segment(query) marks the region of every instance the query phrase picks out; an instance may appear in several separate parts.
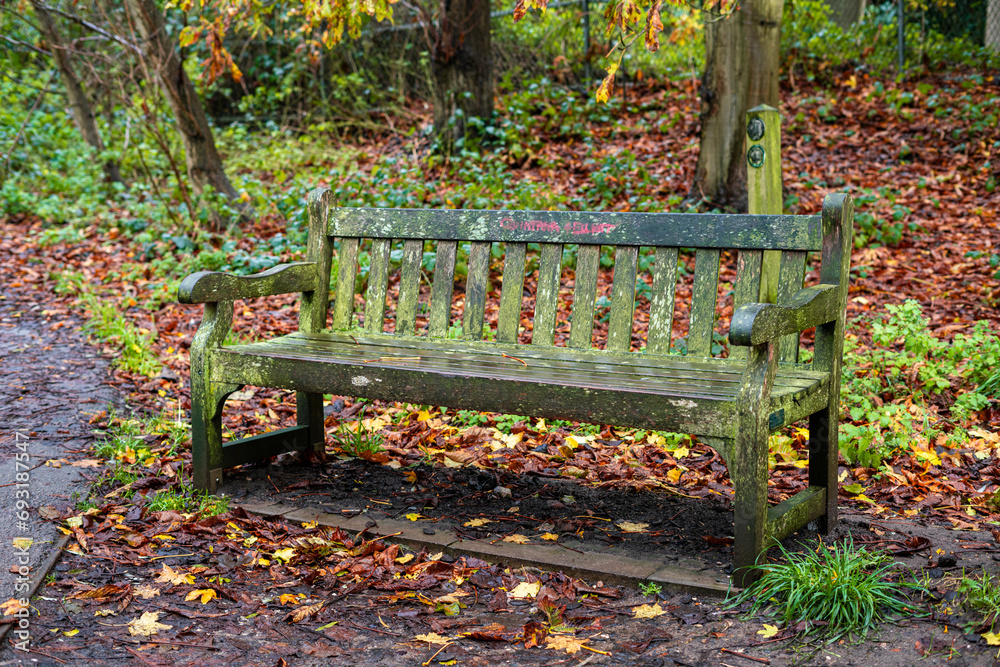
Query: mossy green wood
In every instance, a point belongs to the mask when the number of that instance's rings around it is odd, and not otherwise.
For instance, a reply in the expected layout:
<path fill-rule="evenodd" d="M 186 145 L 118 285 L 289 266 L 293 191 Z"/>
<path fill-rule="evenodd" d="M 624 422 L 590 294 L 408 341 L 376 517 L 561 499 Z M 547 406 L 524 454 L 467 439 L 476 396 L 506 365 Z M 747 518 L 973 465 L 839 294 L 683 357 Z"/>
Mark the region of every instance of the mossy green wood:
<path fill-rule="evenodd" d="M 822 242 L 820 216 L 699 214 L 549 211 L 503 211 L 420 209 L 332 209 L 328 233 L 333 236 L 405 239 L 409 238 L 472 241 L 654 246 L 670 246 L 692 248 L 774 249 L 783 250 L 819 250 Z"/>
<path fill-rule="evenodd" d="M 626 351 L 630 349 L 633 323 L 637 268 L 638 246 L 621 246 L 616 248 L 614 270 L 611 293 L 607 343 L 607 349 L 611 351 Z"/>
<path fill-rule="evenodd" d="M 719 249 L 698 249 L 696 252 L 694 284 L 693 282 L 687 350 L 687 354 L 692 356 L 711 357 L 712 337 L 716 316 L 720 254 Z"/>
<path fill-rule="evenodd" d="M 312 191 L 308 198 L 309 232 L 305 257 L 313 264 L 316 277 L 314 289 L 302 292 L 299 316 L 299 330 L 308 333 L 318 332 L 326 328 L 329 308 L 329 284 L 332 256 L 331 238 L 326 235 L 330 205 L 330 191 Z M 307 449 L 320 454 L 325 448 L 323 393 L 296 392 L 296 423 L 305 430 L 297 433 L 294 440 L 299 449 Z M 289 441 L 281 440 L 279 444 L 284 447 Z"/>
<path fill-rule="evenodd" d="M 466 285 L 464 312 L 463 333 L 465 339 L 479 340 L 483 338 L 483 329 L 486 298 L 489 287 L 489 264 L 491 248 L 491 242 L 475 242 L 471 244 Z"/>
<path fill-rule="evenodd" d="M 594 315 L 600 255 L 600 245 L 580 245 L 577 249 L 577 253 L 574 278 L 574 291 L 569 346 L 573 348 L 592 348 L 592 342 Z"/>
<path fill-rule="evenodd" d="M 310 291 L 317 287 L 317 265 L 311 261 L 279 265 L 259 274 L 251 276 L 239 276 L 218 272 L 204 271 L 193 274 L 184 279 L 178 288 L 178 301 L 186 304 L 205 303 L 241 299 L 253 299 L 268 295 Z"/>
<path fill-rule="evenodd" d="M 541 345 L 550 346 L 554 344 L 554 337 L 558 305 L 562 254 L 563 250 L 562 244 L 544 243 L 541 246 L 541 256 L 539 264 L 534 316 L 534 325 L 532 337 L 532 345 Z"/>
<path fill-rule="evenodd" d="M 404 242 L 400 277 L 398 303 L 396 308 L 395 333 L 402 335 L 414 335 L 419 296 L 420 276 L 424 241 L 411 239 Z"/>
<path fill-rule="evenodd" d="M 734 303 L 733 307 L 734 313 L 743 305 L 757 301 L 759 294 L 759 288 L 761 277 L 762 251 L 756 250 L 746 250 L 738 252 L 736 279 L 734 287 L 733 298 Z M 733 359 L 746 359 L 746 349 L 742 347 L 735 347 L 729 350 L 729 357 Z"/>
<path fill-rule="evenodd" d="M 656 248 L 652 273 L 652 291 L 650 299 L 650 309 L 646 351 L 655 354 L 669 354 L 672 339 L 678 259 L 678 248 Z"/>
<path fill-rule="evenodd" d="M 440 241 L 437 246 L 431 298 L 429 325 L 429 336 L 442 338 L 446 337 L 450 323 L 456 259 L 457 241 Z"/>
<path fill-rule="evenodd" d="M 337 258 L 338 269 L 331 327 L 336 330 L 346 330 L 352 328 L 352 323 L 360 241 L 360 238 L 341 238 Z"/>
<path fill-rule="evenodd" d="M 520 325 L 524 278 L 526 253 L 526 243 L 506 243 L 505 248 L 504 262 L 498 318 L 497 341 L 504 343 L 517 343 Z"/>
<path fill-rule="evenodd" d="M 373 239 L 370 251 L 370 258 L 368 280 L 368 287 L 365 302 L 365 310 L 364 327 L 366 332 L 373 333 L 383 332 L 384 328 L 391 248 L 391 239 Z"/>
<path fill-rule="evenodd" d="M 746 115 L 748 132 L 746 138 L 746 144 L 748 160 L 747 173 L 748 197 L 748 212 L 752 214 L 779 215 L 783 214 L 781 155 L 781 116 L 777 109 L 764 105 L 760 105 L 748 111 Z M 755 300 L 767 303 L 777 303 L 778 293 L 780 252 L 772 249 L 766 249 L 763 254 L 759 295 Z M 755 146 L 763 149 L 763 163 L 756 167 L 749 158 L 751 151 Z M 754 121 L 763 122 L 764 134 L 755 140 L 749 129 Z"/>
<path fill-rule="evenodd" d="M 782 251 L 779 275 L 777 304 L 785 304 L 803 287 L 807 253 L 803 251 Z M 798 363 L 800 333 L 793 333 L 782 338 L 780 358 L 782 362 Z"/>

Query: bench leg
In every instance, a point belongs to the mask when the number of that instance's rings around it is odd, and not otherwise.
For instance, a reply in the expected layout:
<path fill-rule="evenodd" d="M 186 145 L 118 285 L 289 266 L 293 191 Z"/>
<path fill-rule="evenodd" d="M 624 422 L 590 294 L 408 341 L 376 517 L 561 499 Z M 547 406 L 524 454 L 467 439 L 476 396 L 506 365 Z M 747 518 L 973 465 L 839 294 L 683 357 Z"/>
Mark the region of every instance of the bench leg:
<path fill-rule="evenodd" d="M 323 394 L 300 392 L 296 392 L 297 416 L 297 426 L 308 426 L 308 451 L 318 454 L 325 452 L 325 433 L 323 403 Z"/>
<path fill-rule="evenodd" d="M 764 553 L 767 521 L 768 441 L 768 399 L 776 370 L 778 346 L 772 343 L 750 348 L 746 368 L 737 401 L 737 428 L 731 475 L 735 490 L 734 563 L 733 581 L 737 586 L 746 587 L 762 574 L 755 566 Z"/>
<path fill-rule="evenodd" d="M 204 490 L 214 493 L 222 482 L 223 454 L 222 431 L 222 407 L 229 394 L 239 389 L 239 385 L 228 384 L 215 387 L 200 378 L 201 373 L 192 370 L 192 438 L 193 484 L 195 489 Z"/>
<path fill-rule="evenodd" d="M 826 489 L 825 513 L 818 519 L 820 533 L 826 533 L 835 528 L 837 521 L 838 471 L 838 454 L 839 448 L 838 429 L 839 415 L 833 411 L 838 408 L 834 405 L 817 412 L 809 417 L 809 463 L 808 474 L 810 487 L 822 487 Z"/>

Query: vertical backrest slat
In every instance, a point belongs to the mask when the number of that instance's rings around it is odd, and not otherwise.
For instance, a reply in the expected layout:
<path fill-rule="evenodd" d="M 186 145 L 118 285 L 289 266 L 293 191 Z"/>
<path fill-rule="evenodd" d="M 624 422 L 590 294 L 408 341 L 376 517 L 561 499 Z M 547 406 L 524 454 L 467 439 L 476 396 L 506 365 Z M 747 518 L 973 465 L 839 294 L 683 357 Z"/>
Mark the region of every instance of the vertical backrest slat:
<path fill-rule="evenodd" d="M 340 246 L 337 254 L 338 272 L 332 322 L 332 328 L 336 330 L 346 330 L 351 328 L 353 311 L 356 280 L 358 269 L 359 238 L 340 238 Z"/>
<path fill-rule="evenodd" d="M 467 274 L 463 324 L 463 334 L 465 339 L 482 340 L 486 296 L 489 283 L 489 263 L 491 247 L 491 242 L 472 242 L 467 267 Z"/>
<path fill-rule="evenodd" d="M 761 289 L 760 285 L 762 270 L 762 250 L 742 250 L 738 252 L 736 279 L 733 297 L 733 313 L 742 305 L 757 302 Z M 746 359 L 747 349 L 743 346 L 732 346 L 729 351 L 729 357 L 733 359 Z"/>
<path fill-rule="evenodd" d="M 719 249 L 697 249 L 696 254 L 695 273 L 692 294 L 688 340 L 688 355 L 707 357 L 711 356 L 712 335 L 716 316 L 720 254 Z"/>
<path fill-rule="evenodd" d="M 418 239 L 412 239 L 404 241 L 398 301 L 395 316 L 396 320 L 395 329 L 396 334 L 414 335 L 419 291 L 419 281 L 423 250 L 423 241 Z"/>
<path fill-rule="evenodd" d="M 506 243 L 505 248 L 505 253 L 498 318 L 497 340 L 502 343 L 516 343 L 518 339 L 522 301 L 526 248 L 526 243 Z"/>
<path fill-rule="evenodd" d="M 607 349 L 614 351 L 629 351 L 631 344 L 631 338 L 634 313 L 638 250 L 638 246 L 620 246 L 616 248 L 607 343 Z"/>
<path fill-rule="evenodd" d="M 389 267 L 391 248 L 391 239 L 373 239 L 370 254 L 368 285 L 366 297 L 364 329 L 367 333 L 382 333 L 384 329 L 384 318 L 385 314 Z"/>
<path fill-rule="evenodd" d="M 440 241 L 437 248 L 431 298 L 431 308 L 429 322 L 429 336 L 434 337 L 446 337 L 450 321 L 457 241 Z"/>
<path fill-rule="evenodd" d="M 671 347 L 676 285 L 677 280 L 678 248 L 658 247 L 655 253 L 652 275 L 653 281 L 650 299 L 650 310 L 646 351 L 657 354 L 668 354 Z"/>
<path fill-rule="evenodd" d="M 554 334 L 558 303 L 562 253 L 563 248 L 562 244 L 542 243 L 536 293 L 532 345 L 554 346 Z"/>
<path fill-rule="evenodd" d="M 573 348 L 590 348 L 592 344 L 592 336 L 600 254 L 600 245 L 578 245 L 575 272 L 575 281 L 569 346 Z"/>
<path fill-rule="evenodd" d="M 781 255 L 777 299 L 778 304 L 786 303 L 803 286 L 807 253 L 803 251 L 783 251 Z M 780 342 L 780 361 L 796 363 L 798 359 L 800 338 L 799 334 L 790 334 L 783 337 Z"/>

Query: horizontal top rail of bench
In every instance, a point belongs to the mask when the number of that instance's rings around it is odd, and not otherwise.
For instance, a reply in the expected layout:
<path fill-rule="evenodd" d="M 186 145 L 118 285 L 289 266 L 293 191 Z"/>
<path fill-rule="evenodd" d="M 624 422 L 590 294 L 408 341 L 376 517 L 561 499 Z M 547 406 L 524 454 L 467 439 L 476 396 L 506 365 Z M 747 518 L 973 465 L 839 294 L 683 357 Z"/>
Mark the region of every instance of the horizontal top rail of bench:
<path fill-rule="evenodd" d="M 627 246 L 663 246 L 689 248 L 761 249 L 800 251 L 817 251 L 822 249 L 822 227 L 820 215 L 776 215 L 688 214 L 663 213 L 417 209 L 335 208 L 330 211 L 328 230 L 329 236 L 392 239 L 421 239 L 496 242 L 524 242 Z"/>

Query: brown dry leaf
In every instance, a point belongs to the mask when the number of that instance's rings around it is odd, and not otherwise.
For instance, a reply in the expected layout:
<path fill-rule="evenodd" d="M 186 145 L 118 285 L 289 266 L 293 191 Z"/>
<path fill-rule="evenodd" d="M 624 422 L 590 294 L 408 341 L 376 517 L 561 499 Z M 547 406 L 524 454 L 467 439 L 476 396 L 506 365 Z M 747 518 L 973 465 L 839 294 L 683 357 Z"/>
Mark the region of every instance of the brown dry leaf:
<path fill-rule="evenodd" d="M 520 544 L 527 544 L 530 542 L 530 538 L 526 536 L 519 534 L 515 534 L 504 537 L 502 541 L 506 542 Z"/>
<path fill-rule="evenodd" d="M 102 599 L 127 593 L 131 588 L 127 585 L 124 587 L 109 584 L 95 589 L 83 591 L 79 591 L 67 597 L 71 599 Z"/>
<path fill-rule="evenodd" d="M 316 604 L 299 608 L 288 614 L 284 619 L 291 623 L 297 623 L 310 617 L 322 609 L 325 603 L 323 601 Z"/>
<path fill-rule="evenodd" d="M 296 594 L 288 593 L 284 593 L 279 596 L 279 604 L 283 605 L 292 606 L 298 605 L 301 601 L 301 598 Z"/>
<path fill-rule="evenodd" d="M 158 578 L 154 580 L 157 583 L 168 583 L 172 585 L 194 585 L 194 575 L 192 574 L 179 572 L 174 570 L 168 565 L 164 564 Z"/>
<path fill-rule="evenodd" d="M 82 459 L 84 460 L 77 461 L 70 463 L 71 466 L 76 467 L 81 467 L 85 468 L 92 467 L 100 467 L 103 463 L 103 461 L 96 459 Z"/>
<path fill-rule="evenodd" d="M 133 591 L 135 594 L 146 600 L 150 599 L 160 594 L 160 590 L 157 588 L 147 584 L 143 584 L 135 587 Z"/>
<path fill-rule="evenodd" d="M 634 618 L 654 618 L 664 614 L 665 612 L 660 605 L 657 603 L 652 605 L 644 604 L 634 609 Z"/>
<path fill-rule="evenodd" d="M 2 611 L 4 616 L 13 616 L 20 610 L 25 608 L 18 599 L 12 598 L 0 605 L 0 611 Z"/>
<path fill-rule="evenodd" d="M 453 641 L 452 639 L 438 634 L 434 632 L 423 634 L 415 636 L 416 641 L 441 645 L 447 644 Z"/>
<path fill-rule="evenodd" d="M 622 531 L 628 533 L 639 533 L 646 532 L 650 524 L 627 521 L 623 521 L 617 524 Z"/>
<path fill-rule="evenodd" d="M 564 635 L 549 635 L 546 639 L 545 648 L 564 651 L 570 654 L 574 654 L 578 652 L 583 648 L 587 639 L 576 639 L 575 637 Z"/>
<path fill-rule="evenodd" d="M 522 634 L 525 644 L 525 648 L 541 647 L 548 633 L 548 628 L 537 621 L 529 621 L 524 625 Z"/>
<path fill-rule="evenodd" d="M 150 636 L 156 634 L 161 630 L 167 630 L 172 628 L 173 626 L 157 622 L 161 612 L 145 612 L 138 618 L 134 619 L 127 624 L 130 635 Z"/>
<path fill-rule="evenodd" d="M 494 520 L 481 518 L 472 519 L 464 523 L 463 526 L 468 527 L 480 527 L 486 525 L 486 524 L 495 522 Z"/>

